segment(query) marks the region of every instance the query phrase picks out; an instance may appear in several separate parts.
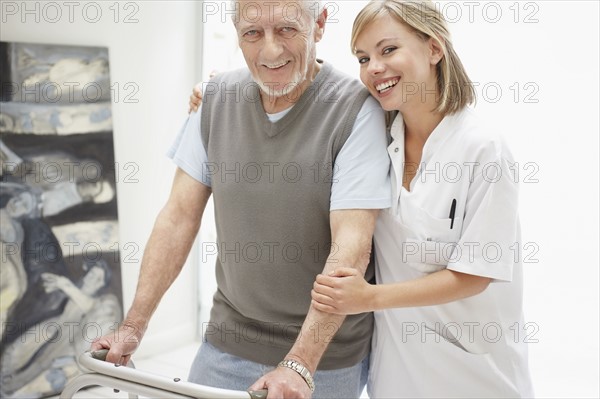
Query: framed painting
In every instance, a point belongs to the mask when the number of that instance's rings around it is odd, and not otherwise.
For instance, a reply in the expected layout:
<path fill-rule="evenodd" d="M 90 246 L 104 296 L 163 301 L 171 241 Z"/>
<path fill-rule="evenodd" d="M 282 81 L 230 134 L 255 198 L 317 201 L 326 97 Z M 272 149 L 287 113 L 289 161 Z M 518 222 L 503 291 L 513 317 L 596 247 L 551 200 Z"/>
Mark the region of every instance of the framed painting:
<path fill-rule="evenodd" d="M 116 183 L 115 176 L 108 48 L 0 42 L 1 65 L 0 156 L 0 239 L 2 247 L 0 294 L 1 298 L 0 397 L 40 397 L 58 394 L 78 371 L 76 356 L 88 348 L 93 339 L 112 331 L 122 319 L 122 300 Z"/>

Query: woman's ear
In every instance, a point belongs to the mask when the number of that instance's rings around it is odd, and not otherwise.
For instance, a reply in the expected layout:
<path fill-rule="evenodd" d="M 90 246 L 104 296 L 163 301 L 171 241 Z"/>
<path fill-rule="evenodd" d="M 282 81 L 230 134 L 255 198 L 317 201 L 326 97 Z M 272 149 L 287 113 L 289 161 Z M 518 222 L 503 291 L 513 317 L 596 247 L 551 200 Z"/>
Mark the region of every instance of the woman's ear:
<path fill-rule="evenodd" d="M 430 37 L 428 40 L 428 44 L 430 56 L 430 61 L 431 65 L 437 65 L 441 60 L 444 56 L 444 48 L 441 39 Z"/>

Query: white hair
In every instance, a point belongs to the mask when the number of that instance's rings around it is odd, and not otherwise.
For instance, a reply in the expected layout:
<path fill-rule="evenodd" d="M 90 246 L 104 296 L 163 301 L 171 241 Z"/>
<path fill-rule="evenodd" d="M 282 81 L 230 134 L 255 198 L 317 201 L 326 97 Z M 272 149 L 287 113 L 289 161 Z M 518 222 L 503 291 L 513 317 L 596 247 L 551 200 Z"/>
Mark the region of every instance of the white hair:
<path fill-rule="evenodd" d="M 322 12 L 324 7 L 322 1 L 323 0 L 295 0 L 301 4 L 304 11 L 307 14 L 311 17 L 311 22 L 316 21 Z M 232 9 L 236 11 L 235 15 L 232 15 L 233 22 L 236 23 L 239 19 L 239 5 L 238 7 L 239 0 L 230 0 L 230 4 Z M 270 2 L 271 5 L 277 2 Z"/>

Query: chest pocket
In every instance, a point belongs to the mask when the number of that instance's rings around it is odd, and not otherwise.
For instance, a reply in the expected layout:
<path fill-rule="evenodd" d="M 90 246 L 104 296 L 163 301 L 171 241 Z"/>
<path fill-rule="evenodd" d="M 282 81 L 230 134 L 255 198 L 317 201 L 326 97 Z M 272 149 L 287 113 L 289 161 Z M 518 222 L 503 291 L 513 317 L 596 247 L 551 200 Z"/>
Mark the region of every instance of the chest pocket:
<path fill-rule="evenodd" d="M 403 196 L 399 205 L 399 212 L 402 222 L 408 227 L 412 234 L 412 238 L 428 241 L 457 242 L 460 237 L 460 233 L 462 225 L 457 208 L 455 219 L 451 230 L 451 220 L 449 217 L 439 218 L 431 214 L 418 203 L 410 196 Z"/>
<path fill-rule="evenodd" d="M 402 262 L 415 269 L 423 273 L 432 273 L 446 268 L 453 255 L 456 244 L 449 242 L 426 240 L 420 240 L 408 237 L 403 241 L 402 256 Z"/>
<path fill-rule="evenodd" d="M 404 197 L 400 204 L 400 210 L 403 221 L 407 227 L 408 233 L 404 239 L 402 251 L 402 262 L 422 273 L 431 273 L 444 269 L 452 259 L 457 242 L 460 236 L 460 224 L 456 218 L 451 230 L 451 218 L 436 218 L 424 209 L 412 203 L 411 199 Z"/>

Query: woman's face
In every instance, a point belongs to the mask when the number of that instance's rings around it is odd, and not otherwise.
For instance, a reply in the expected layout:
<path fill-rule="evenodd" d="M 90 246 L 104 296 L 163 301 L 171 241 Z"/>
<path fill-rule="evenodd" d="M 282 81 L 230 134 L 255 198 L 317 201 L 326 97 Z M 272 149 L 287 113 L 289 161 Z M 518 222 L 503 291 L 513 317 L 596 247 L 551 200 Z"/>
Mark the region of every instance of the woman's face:
<path fill-rule="evenodd" d="M 367 26 L 357 38 L 356 43 L 356 56 L 360 65 L 360 79 L 385 110 L 398 110 L 402 111 L 420 104 L 433 104 L 437 102 L 436 78 L 435 66 L 441 58 L 437 44 L 432 39 L 424 40 L 408 27 L 387 15 L 378 18 Z"/>

